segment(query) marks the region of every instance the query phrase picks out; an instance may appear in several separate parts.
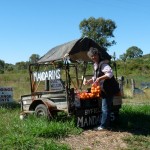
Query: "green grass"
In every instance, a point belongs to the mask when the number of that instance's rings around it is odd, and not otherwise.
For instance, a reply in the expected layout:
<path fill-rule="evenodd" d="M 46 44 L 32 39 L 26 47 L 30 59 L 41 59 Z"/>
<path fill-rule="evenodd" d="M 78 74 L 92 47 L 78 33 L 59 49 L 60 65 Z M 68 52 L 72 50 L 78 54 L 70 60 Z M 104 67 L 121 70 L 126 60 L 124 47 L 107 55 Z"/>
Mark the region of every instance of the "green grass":
<path fill-rule="evenodd" d="M 0 125 L 0 149 L 3 150 L 50 150 L 68 150 L 70 149 L 68 145 L 58 143 L 58 139 L 60 139 L 66 137 L 71 134 L 79 134 L 82 130 L 83 129 L 76 128 L 74 122 L 73 117 L 72 119 L 68 119 L 60 120 L 47 121 L 46 119 L 42 118 L 35 118 L 37 117 L 30 115 L 27 119 L 23 120 L 20 120 L 19 117 L 20 109 L 18 108 L 12 109 L 14 108 L 8 107 L 6 108 L 1 106 L 0 111 L 1 120 Z"/>
<path fill-rule="evenodd" d="M 128 147 L 127 150 L 145 150 L 150 149 L 150 105 L 123 105 L 123 106 L 120 113 L 120 123 L 118 129 L 118 130 L 123 131 L 124 131 L 128 132 L 132 134 L 132 136 L 125 137 L 123 140 L 124 140 Z"/>
<path fill-rule="evenodd" d="M 125 130 L 130 130 L 130 132 L 134 132 L 136 133 L 140 132 L 142 134 L 147 134 L 145 133 L 149 134 L 150 132 L 150 105 L 138 105 L 134 104 L 136 105 L 123 105 L 121 110 L 120 113 L 121 128 Z"/>
<path fill-rule="evenodd" d="M 1 106 L 0 111 L 1 120 L 0 123 L 0 149 L 3 150 L 60 150 L 72 150 L 68 145 L 59 143 L 59 140 L 70 135 L 75 135 L 80 134 L 83 130 L 76 127 L 74 121 L 74 117 L 70 118 L 66 117 L 59 118 L 48 121 L 43 118 L 37 118 L 32 115 L 28 116 L 25 120 L 20 120 L 19 117 L 20 110 L 19 105 L 12 105 L 8 104 L 10 105 L 5 105 Z M 150 149 L 150 105 L 130 105 L 124 104 L 121 109 L 120 114 L 120 120 L 119 125 L 114 128 L 117 131 L 123 131 L 128 132 L 132 134 L 132 136 L 125 137 L 123 140 L 127 144 L 128 148 L 126 149 L 131 150 Z"/>

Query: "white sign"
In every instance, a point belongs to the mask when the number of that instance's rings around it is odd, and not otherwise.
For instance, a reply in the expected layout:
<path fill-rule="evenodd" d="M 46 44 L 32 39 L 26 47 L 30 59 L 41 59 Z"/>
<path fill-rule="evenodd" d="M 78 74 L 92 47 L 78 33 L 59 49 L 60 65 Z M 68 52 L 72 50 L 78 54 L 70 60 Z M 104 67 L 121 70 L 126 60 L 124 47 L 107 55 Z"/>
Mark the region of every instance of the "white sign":
<path fill-rule="evenodd" d="M 13 102 L 13 91 L 12 87 L 0 87 L 0 103 L 9 102 Z"/>
<path fill-rule="evenodd" d="M 34 79 L 34 81 L 45 81 L 47 78 L 47 80 L 51 80 L 60 79 L 61 75 L 60 77 L 60 69 L 56 69 L 56 70 L 45 71 L 41 72 L 35 72 L 33 73 Z"/>

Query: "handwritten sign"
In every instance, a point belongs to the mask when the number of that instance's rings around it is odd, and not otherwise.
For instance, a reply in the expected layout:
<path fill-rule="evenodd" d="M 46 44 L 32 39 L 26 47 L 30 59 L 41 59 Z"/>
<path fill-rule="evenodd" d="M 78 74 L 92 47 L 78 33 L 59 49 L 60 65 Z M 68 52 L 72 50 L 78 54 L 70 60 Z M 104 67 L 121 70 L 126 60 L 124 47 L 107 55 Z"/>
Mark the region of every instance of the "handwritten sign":
<path fill-rule="evenodd" d="M 33 73 L 34 81 L 45 81 L 46 79 L 51 80 L 60 79 L 61 78 L 60 73 L 60 69 L 55 69 L 57 70 L 52 70 L 40 72 L 35 72 Z"/>
<path fill-rule="evenodd" d="M 11 102 L 13 102 L 13 91 L 12 87 L 0 87 L 0 103 Z"/>
<path fill-rule="evenodd" d="M 51 80 L 49 81 L 50 83 L 50 91 L 61 90 L 65 89 L 63 87 L 63 85 L 61 81 L 62 80 L 56 79 L 55 80 Z"/>
<path fill-rule="evenodd" d="M 100 122 L 100 108 L 91 108 L 87 109 L 77 109 L 76 112 L 76 123 L 78 127 L 84 128 L 94 126 L 99 124 Z"/>

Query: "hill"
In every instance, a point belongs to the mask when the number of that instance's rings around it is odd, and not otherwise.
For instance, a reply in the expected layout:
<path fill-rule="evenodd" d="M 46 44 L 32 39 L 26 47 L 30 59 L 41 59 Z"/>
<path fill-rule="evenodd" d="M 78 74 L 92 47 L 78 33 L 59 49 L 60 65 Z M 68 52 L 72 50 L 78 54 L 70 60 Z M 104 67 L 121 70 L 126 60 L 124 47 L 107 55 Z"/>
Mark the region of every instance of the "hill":
<path fill-rule="evenodd" d="M 128 59 L 124 62 L 120 60 L 118 60 L 116 61 L 118 74 L 119 76 L 123 76 L 122 75 L 127 78 L 133 78 L 138 81 L 150 81 L 150 54 L 148 54 L 141 57 L 132 59 Z"/>

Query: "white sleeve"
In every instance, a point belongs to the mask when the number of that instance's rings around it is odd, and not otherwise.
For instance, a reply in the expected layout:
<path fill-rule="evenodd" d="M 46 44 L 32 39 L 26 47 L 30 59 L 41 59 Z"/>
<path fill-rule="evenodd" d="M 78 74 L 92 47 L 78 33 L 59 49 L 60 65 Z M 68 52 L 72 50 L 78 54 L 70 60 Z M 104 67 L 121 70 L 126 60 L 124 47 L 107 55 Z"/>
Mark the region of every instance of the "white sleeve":
<path fill-rule="evenodd" d="M 101 70 L 104 74 L 110 78 L 112 78 L 113 74 L 112 68 L 107 64 L 102 64 L 101 69 Z"/>

